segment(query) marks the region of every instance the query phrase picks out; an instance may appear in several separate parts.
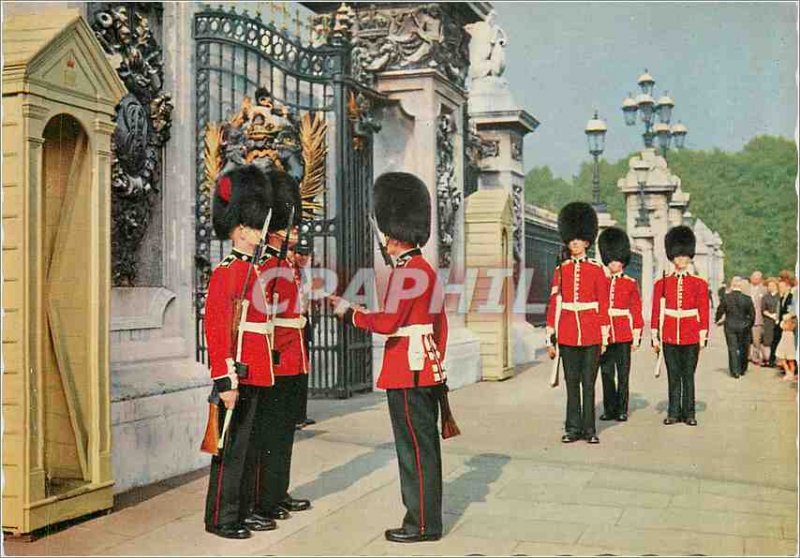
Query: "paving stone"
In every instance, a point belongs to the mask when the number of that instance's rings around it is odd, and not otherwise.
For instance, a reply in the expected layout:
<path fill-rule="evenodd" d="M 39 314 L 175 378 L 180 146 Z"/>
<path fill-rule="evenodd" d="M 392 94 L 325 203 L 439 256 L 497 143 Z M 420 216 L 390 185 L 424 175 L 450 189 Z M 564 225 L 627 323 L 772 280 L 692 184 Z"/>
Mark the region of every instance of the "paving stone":
<path fill-rule="evenodd" d="M 599 546 L 588 546 L 577 544 L 558 544 L 550 543 L 520 542 L 514 548 L 511 554 L 515 556 L 591 556 L 614 554 L 623 554 L 623 551 L 615 551 Z"/>
<path fill-rule="evenodd" d="M 605 547 L 611 549 L 621 549 L 623 554 L 648 554 L 671 555 L 705 554 L 714 555 L 741 555 L 744 550 L 744 538 L 735 536 L 703 533 L 670 529 L 643 529 L 621 526 L 594 525 L 587 528 L 578 541 L 581 545 Z"/>
<path fill-rule="evenodd" d="M 585 524 L 596 523 L 615 524 L 622 515 L 622 508 L 581 504 L 570 504 L 547 502 L 531 502 L 507 499 L 500 502 L 495 501 L 479 503 L 473 503 L 463 512 L 467 517 L 493 515 L 538 520 L 567 522 Z"/>
<path fill-rule="evenodd" d="M 576 541 L 585 528 L 583 524 L 552 521 L 542 521 L 506 516 L 494 516 L 482 515 L 467 517 L 453 532 L 462 535 L 493 539 L 541 542 L 572 543 Z"/>
<path fill-rule="evenodd" d="M 781 516 L 796 517 L 799 510 L 796 503 L 790 504 L 785 503 L 725 496 L 709 493 L 677 494 L 671 500 L 670 507 L 678 508 L 701 509 L 725 511 L 735 511 L 739 512 Z"/>
<path fill-rule="evenodd" d="M 758 484 L 750 484 L 726 482 L 722 482 L 715 480 L 706 480 L 704 479 L 700 481 L 699 488 L 700 492 L 732 497 L 777 502 L 787 504 L 797 504 L 797 489 L 780 488 Z M 796 463 L 793 467 L 792 471 L 796 469 Z M 786 463 L 785 467 L 790 467 Z"/>
<path fill-rule="evenodd" d="M 486 555 L 509 555 L 517 544 L 517 541 L 510 540 L 504 541 L 461 535 L 457 533 L 452 533 L 447 535 L 439 541 L 408 545 L 386 541 L 382 534 L 376 539 L 357 551 L 356 555 L 375 556 L 395 556 L 399 555 L 410 556 L 443 556 Z"/>
<path fill-rule="evenodd" d="M 696 532 L 727 534 L 742 536 L 765 536 L 778 538 L 782 536 L 781 526 L 778 520 L 772 516 L 703 510 L 677 509 L 673 508 L 662 510 L 630 508 L 625 510 L 617 525 L 632 527 L 642 527 L 654 529 L 683 529 Z"/>
<path fill-rule="evenodd" d="M 698 487 L 698 480 L 678 476 L 618 470 L 616 471 L 598 471 L 587 485 L 592 488 L 620 488 L 630 491 L 640 491 L 673 494 L 679 494 L 696 491 Z"/>
<path fill-rule="evenodd" d="M 798 547 L 797 540 L 792 540 L 757 537 L 749 537 L 745 539 L 744 554 L 748 555 L 765 556 L 798 556 Z"/>

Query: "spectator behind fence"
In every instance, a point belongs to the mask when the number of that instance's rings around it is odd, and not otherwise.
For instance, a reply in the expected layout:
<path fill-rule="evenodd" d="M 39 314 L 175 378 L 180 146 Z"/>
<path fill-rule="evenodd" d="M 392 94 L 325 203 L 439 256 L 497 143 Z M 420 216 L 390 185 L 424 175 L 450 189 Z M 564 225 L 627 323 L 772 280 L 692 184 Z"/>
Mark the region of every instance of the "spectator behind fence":
<path fill-rule="evenodd" d="M 777 323 L 781 324 L 783 317 L 792 310 L 793 302 L 793 298 L 791 290 L 793 285 L 793 280 L 789 271 L 782 271 L 779 276 L 778 287 L 779 300 L 778 309 L 778 316 Z M 775 329 L 775 334 L 772 345 L 772 353 L 777 355 L 776 351 L 782 335 L 783 331 L 780 326 Z M 782 373 L 785 373 L 782 367 Z"/>
<path fill-rule="evenodd" d="M 761 271 L 756 270 L 751 274 L 749 284 L 749 293 L 754 309 L 754 322 L 752 327 L 751 342 L 749 349 L 749 358 L 751 362 L 759 366 L 764 365 L 764 360 L 762 347 L 763 339 L 763 316 L 761 312 L 761 305 L 763 297 L 767 293 L 765 285 L 763 283 L 763 276 Z"/>
<path fill-rule="evenodd" d="M 776 351 L 776 357 L 785 374 L 784 381 L 797 381 L 796 362 L 795 332 L 797 328 L 797 318 L 792 312 L 788 312 L 783 318 L 780 325 L 782 331 L 782 335 Z"/>
<path fill-rule="evenodd" d="M 724 323 L 724 330 L 728 350 L 729 372 L 734 379 L 744 375 L 747 369 L 750 340 L 754 319 L 754 308 L 751 298 L 742 292 L 742 279 L 734 276 L 731 281 L 731 290 L 723 296 L 716 312 L 715 319 L 716 324 Z"/>
<path fill-rule="evenodd" d="M 775 337 L 779 335 L 776 331 L 780 325 L 778 316 L 780 299 L 778 293 L 778 279 L 773 277 L 766 280 L 767 293 L 762 298 L 760 311 L 763 317 L 762 342 L 762 357 L 770 368 L 775 366 L 775 345 L 773 345 Z"/>

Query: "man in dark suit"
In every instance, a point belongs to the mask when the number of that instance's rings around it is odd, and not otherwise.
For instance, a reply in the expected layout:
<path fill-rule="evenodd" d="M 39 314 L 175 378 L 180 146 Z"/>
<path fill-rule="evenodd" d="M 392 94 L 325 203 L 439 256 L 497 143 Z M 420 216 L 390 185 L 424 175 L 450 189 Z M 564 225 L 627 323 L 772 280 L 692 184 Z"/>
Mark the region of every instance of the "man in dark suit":
<path fill-rule="evenodd" d="M 754 308 L 751 298 L 743 293 L 741 289 L 741 278 L 735 276 L 731 282 L 731 291 L 722 297 L 715 316 L 715 321 L 719 324 L 724 318 L 724 329 L 728 349 L 729 365 L 729 370 L 732 377 L 738 378 L 746 373 L 748 361 L 748 349 L 750 341 L 750 334 L 754 321 Z"/>

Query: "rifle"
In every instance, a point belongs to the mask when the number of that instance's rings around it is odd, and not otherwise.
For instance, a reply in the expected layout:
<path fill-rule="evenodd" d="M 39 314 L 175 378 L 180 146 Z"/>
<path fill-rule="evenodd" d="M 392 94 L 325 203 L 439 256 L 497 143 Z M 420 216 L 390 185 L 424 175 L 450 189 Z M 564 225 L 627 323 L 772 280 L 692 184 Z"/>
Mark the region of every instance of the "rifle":
<path fill-rule="evenodd" d="M 219 425 L 219 407 L 221 400 L 217 387 L 214 385 L 208 399 L 209 406 L 207 424 L 203 439 L 201 443 L 201 451 L 213 455 L 218 455 L 222 452 L 233 413 L 226 409 L 221 432 Z M 248 284 L 256 262 L 259 260 L 265 246 L 269 226 L 272 216 L 272 209 L 270 209 L 263 225 L 259 242 L 249 265 L 241 293 L 238 299 L 234 300 L 233 309 L 233 318 L 231 322 L 231 347 L 238 347 L 240 325 L 246 318 L 246 309 L 248 305 L 246 298 Z M 248 366 L 235 360 L 234 365 L 236 373 L 239 378 L 246 378 L 248 374 Z"/>
<path fill-rule="evenodd" d="M 294 204 L 286 204 L 290 206 L 289 215 L 285 237 L 282 239 L 278 257 L 281 260 L 286 260 L 288 252 L 288 245 L 292 230 L 295 211 Z M 276 276 L 272 282 L 268 302 L 271 306 L 269 308 L 269 322 L 273 319 L 277 313 L 277 309 L 279 301 L 279 296 L 275 291 L 276 283 L 278 278 Z M 274 348 L 274 329 L 270 339 L 270 347 L 272 347 L 271 356 L 273 365 L 280 365 L 280 352 Z"/>
<path fill-rule="evenodd" d="M 559 370 L 561 358 L 559 347 L 557 341 L 558 331 L 560 319 L 562 300 L 561 288 L 563 283 L 563 269 L 559 266 L 559 276 L 558 293 L 556 299 L 555 322 L 554 326 L 556 342 L 553 344 L 556 352 L 550 378 L 550 383 L 551 387 L 558 387 L 559 383 Z"/>
<path fill-rule="evenodd" d="M 370 216 L 369 219 L 373 233 L 378 244 L 384 262 L 388 267 L 393 268 L 394 266 L 391 257 L 388 253 L 383 235 L 382 235 L 373 216 Z"/>
<path fill-rule="evenodd" d="M 665 286 L 663 282 L 666 276 L 665 272 L 662 272 L 662 292 L 660 298 L 659 327 L 658 331 L 659 337 L 659 352 L 656 363 L 654 374 L 656 378 L 660 377 L 661 369 L 664 359 L 663 332 L 665 305 Z"/>

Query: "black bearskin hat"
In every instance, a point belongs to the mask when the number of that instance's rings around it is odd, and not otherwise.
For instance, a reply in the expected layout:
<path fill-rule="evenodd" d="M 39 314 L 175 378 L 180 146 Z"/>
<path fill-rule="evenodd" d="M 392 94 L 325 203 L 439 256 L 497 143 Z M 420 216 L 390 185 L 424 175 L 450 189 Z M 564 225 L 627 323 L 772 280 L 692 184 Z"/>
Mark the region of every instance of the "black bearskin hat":
<path fill-rule="evenodd" d="M 690 227 L 682 225 L 671 228 L 665 235 L 665 247 L 667 258 L 671 261 L 678 256 L 687 256 L 693 259 L 695 255 L 696 239 L 694 233 Z"/>
<path fill-rule="evenodd" d="M 219 240 L 228 240 L 232 232 L 237 226 L 242 225 L 261 230 L 271 205 L 273 196 L 271 184 L 262 171 L 252 164 L 235 168 L 218 178 L 212 201 L 212 226 Z"/>
<path fill-rule="evenodd" d="M 590 245 L 594 242 L 598 231 L 598 219 L 595 211 L 590 204 L 582 202 L 571 202 L 562 208 L 558 216 L 558 229 L 562 239 L 565 244 L 569 244 L 571 240 L 578 239 L 587 241 Z"/>
<path fill-rule="evenodd" d="M 270 231 L 274 231 L 283 230 L 289 228 L 289 216 L 292 205 L 294 207 L 293 224 L 299 226 L 302 216 L 301 197 L 298 182 L 288 174 L 282 170 L 272 169 L 265 173 L 272 186 L 274 202 L 273 213 L 269 228 Z"/>
<path fill-rule="evenodd" d="M 631 253 L 630 242 L 627 233 L 621 229 L 616 227 L 611 227 L 606 229 L 599 235 L 598 244 L 603 263 L 607 265 L 614 261 L 619 261 L 626 267 L 630 260 Z"/>
<path fill-rule="evenodd" d="M 389 172 L 378 177 L 374 186 L 374 201 L 375 215 L 378 226 L 385 235 L 396 240 L 421 246 L 426 244 L 430 236 L 431 218 L 431 201 L 429 192 L 426 186 L 419 178 L 412 174 L 403 172 Z"/>

